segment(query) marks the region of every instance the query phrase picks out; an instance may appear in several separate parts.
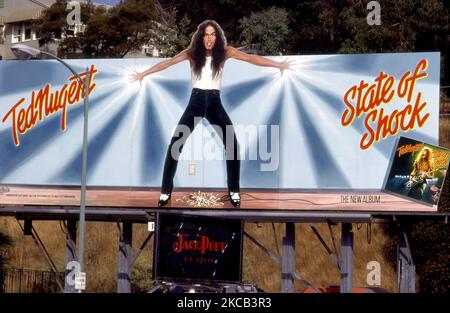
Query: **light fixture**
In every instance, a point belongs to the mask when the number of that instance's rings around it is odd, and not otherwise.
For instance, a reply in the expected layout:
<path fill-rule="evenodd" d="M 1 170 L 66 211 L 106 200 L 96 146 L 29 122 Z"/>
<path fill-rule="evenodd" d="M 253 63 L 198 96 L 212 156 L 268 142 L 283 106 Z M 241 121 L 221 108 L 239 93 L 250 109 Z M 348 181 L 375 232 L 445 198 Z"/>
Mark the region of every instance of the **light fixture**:
<path fill-rule="evenodd" d="M 22 44 L 15 44 L 11 46 L 11 50 L 18 59 L 23 60 L 28 60 L 33 58 L 37 58 L 41 55 L 45 55 L 60 62 L 62 64 L 73 73 L 80 85 L 84 87 L 83 97 L 84 101 L 84 120 L 83 133 L 82 156 L 81 192 L 80 199 L 79 237 L 78 261 L 80 266 L 80 272 L 83 272 L 84 237 L 85 217 L 86 195 L 87 158 L 87 146 L 88 124 L 88 117 L 89 75 L 89 69 L 86 70 L 86 78 L 84 82 L 77 72 L 64 61 L 58 57 L 50 53 Z"/>

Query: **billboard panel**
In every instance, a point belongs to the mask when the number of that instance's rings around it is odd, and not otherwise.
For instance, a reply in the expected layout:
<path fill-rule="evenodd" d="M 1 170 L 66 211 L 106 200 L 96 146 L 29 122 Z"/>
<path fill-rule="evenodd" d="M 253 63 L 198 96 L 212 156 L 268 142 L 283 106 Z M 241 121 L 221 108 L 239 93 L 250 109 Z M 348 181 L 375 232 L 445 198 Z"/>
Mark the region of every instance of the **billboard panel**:
<path fill-rule="evenodd" d="M 278 69 L 261 67 L 230 59 L 225 65 L 221 93 L 222 102 L 235 127 L 240 148 L 242 188 L 293 189 L 381 189 L 389 163 L 390 154 L 399 135 L 403 135 L 432 144 L 438 143 L 440 53 L 402 53 L 388 54 L 288 56 L 294 63 L 294 71 L 285 71 L 282 77 Z M 66 60 L 83 77 L 90 72 L 89 91 L 88 185 L 115 187 L 160 187 L 167 146 L 178 122 L 188 103 L 191 91 L 189 62 L 184 62 L 145 78 L 142 85 L 129 82 L 130 74 L 148 68 L 162 59 L 106 59 Z M 75 186 L 80 184 L 82 151 L 83 104 L 81 87 L 66 68 L 52 60 L 0 61 L 0 184 L 54 185 Z M 175 187 L 204 188 L 226 188 L 225 152 L 212 124 L 202 119 L 186 142 L 175 178 Z M 287 57 L 271 57 L 276 60 L 283 60 Z"/>

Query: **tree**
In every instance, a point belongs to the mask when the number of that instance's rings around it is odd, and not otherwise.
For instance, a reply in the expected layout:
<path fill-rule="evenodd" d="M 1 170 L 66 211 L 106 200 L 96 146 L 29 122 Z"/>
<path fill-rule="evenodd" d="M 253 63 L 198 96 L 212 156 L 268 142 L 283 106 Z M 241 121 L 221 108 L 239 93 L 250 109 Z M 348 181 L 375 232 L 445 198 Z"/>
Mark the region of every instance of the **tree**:
<path fill-rule="evenodd" d="M 341 31 L 344 35 L 341 45 L 337 52 L 342 53 L 395 52 L 424 51 L 441 51 L 442 57 L 441 77 L 443 85 L 450 85 L 450 69 L 448 64 L 449 52 L 448 48 L 450 39 L 450 2 L 445 2 L 441 0 L 419 1 L 412 0 L 386 1 L 380 2 L 382 26 L 369 26 L 366 20 L 368 12 L 365 6 L 359 0 L 351 0 L 348 4 L 340 13 Z"/>
<path fill-rule="evenodd" d="M 155 22 L 152 28 L 152 32 L 153 36 L 150 40 L 150 44 L 158 48 L 160 57 L 172 57 L 184 49 L 189 45 L 192 34 L 189 30 L 189 26 L 191 22 L 187 15 L 184 15 L 180 21 L 176 24 L 176 9 L 173 9 L 170 13 L 169 17 L 165 24 L 157 23 Z M 172 25 L 169 27 L 166 25 Z"/>
<path fill-rule="evenodd" d="M 73 44 L 78 41 L 77 37 L 74 37 L 74 30 L 73 26 L 69 25 L 67 21 L 67 17 L 70 12 L 67 8 L 67 0 L 58 0 L 47 9 L 44 10 L 42 15 L 33 23 L 33 29 L 35 30 L 40 46 L 45 46 L 51 43 L 59 42 L 59 44 L 64 46 L 66 40 Z M 91 1 L 87 3 L 81 3 L 81 23 L 86 24 L 89 18 L 94 14 L 95 8 Z M 77 48 L 78 46 L 73 49 Z"/>
<path fill-rule="evenodd" d="M 93 56 L 95 56 L 99 51 L 98 46 L 102 44 L 105 33 L 109 27 L 107 17 L 107 10 L 103 7 L 96 7 L 91 4 L 88 5 L 84 6 L 83 5 L 81 10 L 82 14 L 82 22 L 85 26 L 85 32 L 77 35 L 78 36 L 67 36 L 59 43 L 58 54 L 61 57 Z M 98 32 L 96 37 L 92 38 L 91 34 L 93 28 Z M 82 55 L 79 54 L 81 50 Z"/>
<path fill-rule="evenodd" d="M 4 253 L 3 248 L 10 245 L 11 243 L 11 238 L 8 236 L 1 233 L 0 234 L 0 293 L 3 291 L 4 287 L 4 267 L 6 263 L 6 253 Z"/>
<path fill-rule="evenodd" d="M 95 41 L 100 30 L 101 42 L 96 46 L 97 50 L 96 54 L 109 57 L 124 57 L 128 52 L 140 50 L 144 44 L 148 43 L 152 37 L 151 30 L 155 21 L 159 21 L 159 15 L 154 0 L 127 0 L 114 7 L 106 13 L 106 21 L 101 19 L 95 23 L 88 23 L 85 36 L 90 39 L 88 42 Z M 100 25 L 99 23 L 106 22 L 107 24 Z"/>
<path fill-rule="evenodd" d="M 67 0 L 57 0 L 49 9 L 45 10 L 43 16 L 34 23 L 41 46 L 59 40 L 59 47 L 58 54 L 62 57 L 73 56 L 94 57 L 124 57 L 128 52 L 140 50 L 144 44 L 148 43 L 153 35 L 151 31 L 155 21 L 160 21 L 163 13 L 156 4 L 156 0 L 126 0 L 109 9 L 89 3 L 81 5 L 81 20 L 85 27 L 85 32 L 72 37 L 72 28 L 67 24 L 66 17 L 69 12 L 66 8 Z"/>
<path fill-rule="evenodd" d="M 67 0 L 57 0 L 54 4 L 44 11 L 40 18 L 36 20 L 33 24 L 34 29 L 38 38 L 39 45 L 43 46 L 53 42 L 66 36 L 69 29 L 69 25 L 67 23 L 66 18 L 70 11 L 66 9 L 67 5 Z"/>
<path fill-rule="evenodd" d="M 267 55 L 276 55 L 285 53 L 286 49 L 286 37 L 289 31 L 287 13 L 283 8 L 272 7 L 264 11 L 257 13 L 252 13 L 249 17 L 245 17 L 240 20 L 240 27 L 242 30 L 242 44 L 248 46 L 254 44 L 258 46 L 262 54 Z"/>
<path fill-rule="evenodd" d="M 450 269 L 449 265 L 450 245 L 450 226 L 442 221 L 426 221 L 422 220 L 413 224 L 411 236 L 411 245 L 413 258 L 417 268 L 420 289 L 419 291 L 425 293 L 447 293 L 450 285 Z"/>
<path fill-rule="evenodd" d="M 231 45 L 238 46 L 241 44 L 241 32 L 238 26 L 239 20 L 245 16 L 250 16 L 252 12 L 257 12 L 262 11 L 276 5 L 280 2 L 290 2 L 288 1 L 264 0 L 251 0 L 247 1 L 229 0 L 158 0 L 164 10 L 169 11 L 176 8 L 176 20 L 178 24 L 185 16 L 192 22 L 186 26 L 186 32 L 191 35 L 200 23 L 207 19 L 212 19 L 218 22 L 224 30 L 228 41 Z"/>

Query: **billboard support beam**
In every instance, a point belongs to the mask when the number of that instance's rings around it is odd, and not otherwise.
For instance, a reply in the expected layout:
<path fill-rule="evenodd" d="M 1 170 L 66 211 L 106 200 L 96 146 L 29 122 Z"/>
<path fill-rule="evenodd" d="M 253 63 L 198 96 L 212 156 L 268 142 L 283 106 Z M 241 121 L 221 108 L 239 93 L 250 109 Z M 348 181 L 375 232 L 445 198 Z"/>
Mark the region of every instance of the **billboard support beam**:
<path fill-rule="evenodd" d="M 152 231 L 146 238 L 142 244 L 139 249 L 135 254 L 136 255 L 131 256 L 131 260 L 130 267 L 133 267 L 137 259 L 143 251 L 147 245 L 149 241 L 152 237 L 154 233 Z"/>
<path fill-rule="evenodd" d="M 398 254 L 397 257 L 398 262 L 397 262 L 398 288 L 400 293 L 415 293 L 415 266 L 413 260 L 408 238 L 406 230 L 402 226 L 399 236 L 399 245 L 397 251 Z"/>
<path fill-rule="evenodd" d="M 67 220 L 66 231 L 66 265 L 65 269 L 64 292 L 67 293 L 74 293 L 76 292 L 75 288 L 75 284 L 69 284 L 68 277 L 73 275 L 72 269 L 66 267 L 71 261 L 77 261 L 76 250 L 76 245 L 77 221 L 72 219 L 69 220 Z"/>
<path fill-rule="evenodd" d="M 341 253 L 342 259 L 341 261 L 340 290 L 341 293 L 352 293 L 353 264 L 353 240 L 352 223 L 342 223 L 341 238 Z"/>
<path fill-rule="evenodd" d="M 119 245 L 119 253 L 118 276 L 118 282 L 117 293 L 131 293 L 131 265 L 133 261 L 132 246 L 132 228 L 133 224 L 130 222 L 124 222 L 122 226 L 123 226 L 120 232 Z M 118 224 L 118 225 L 120 229 L 120 225 Z"/>
<path fill-rule="evenodd" d="M 294 277 L 293 273 L 295 273 L 295 224 L 289 221 L 286 225 L 286 229 L 285 236 L 283 239 L 283 246 L 281 264 L 282 271 L 281 272 L 281 285 L 283 293 L 294 293 Z"/>
<path fill-rule="evenodd" d="M 246 237 L 253 243 L 262 251 L 268 255 L 271 259 L 275 261 L 276 264 L 280 267 L 281 267 L 281 258 L 270 251 L 261 244 L 258 241 L 245 231 L 243 231 L 243 235 Z"/>
<path fill-rule="evenodd" d="M 325 249 L 327 253 L 333 262 L 337 267 L 340 271 L 340 263 L 339 256 L 338 256 L 334 240 L 334 237 L 332 231 L 331 234 L 334 248 L 334 252 L 331 250 L 325 241 L 320 234 L 316 227 L 310 223 L 309 225 L 311 229 L 317 238 Z"/>
<path fill-rule="evenodd" d="M 253 237 L 251 235 L 244 231 L 243 234 L 262 251 L 265 253 L 281 268 L 282 261 L 282 258 L 276 255 L 270 251 L 266 248 Z M 305 279 L 305 278 L 295 271 L 293 272 L 292 273 L 293 277 L 299 281 L 306 286 L 307 286 L 313 290 L 314 292 L 319 293 L 319 290 L 311 283 Z"/>
<path fill-rule="evenodd" d="M 58 272 L 57 268 L 55 264 L 47 250 L 44 244 L 36 230 L 32 225 L 31 227 L 31 236 L 33 240 L 41 252 L 48 264 L 51 272 L 57 274 Z M 56 281 L 56 282 L 61 292 L 65 290 L 64 289 L 63 282 L 57 276 Z M 16 220 L 19 226 L 24 233 L 24 229 L 20 223 L 20 222 L 16 217 Z"/>

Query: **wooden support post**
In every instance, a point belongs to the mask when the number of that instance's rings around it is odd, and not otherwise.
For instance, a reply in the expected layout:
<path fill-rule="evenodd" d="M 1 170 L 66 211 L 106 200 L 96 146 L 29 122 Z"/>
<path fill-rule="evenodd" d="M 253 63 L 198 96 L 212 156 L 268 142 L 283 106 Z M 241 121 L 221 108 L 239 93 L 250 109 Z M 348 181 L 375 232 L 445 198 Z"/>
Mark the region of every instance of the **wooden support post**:
<path fill-rule="evenodd" d="M 353 240 L 352 223 L 342 223 L 341 238 L 341 254 L 342 258 L 341 263 L 340 290 L 341 293 L 352 293 L 353 264 Z"/>
<path fill-rule="evenodd" d="M 118 285 L 117 289 L 118 293 L 131 293 L 131 265 L 133 261 L 132 248 L 132 223 L 128 222 L 124 222 L 122 225 L 122 228 L 120 236 L 119 249 L 118 279 Z"/>
<path fill-rule="evenodd" d="M 283 247 L 281 265 L 282 269 L 281 285 L 283 293 L 294 293 L 294 284 L 295 262 L 295 224 L 289 221 L 286 225 L 286 231 L 285 236 L 283 239 Z"/>
<path fill-rule="evenodd" d="M 400 281 L 399 288 L 399 292 L 404 293 L 415 293 L 415 268 L 410 247 L 406 230 L 402 228 L 399 238 L 398 259 L 398 273 Z"/>

